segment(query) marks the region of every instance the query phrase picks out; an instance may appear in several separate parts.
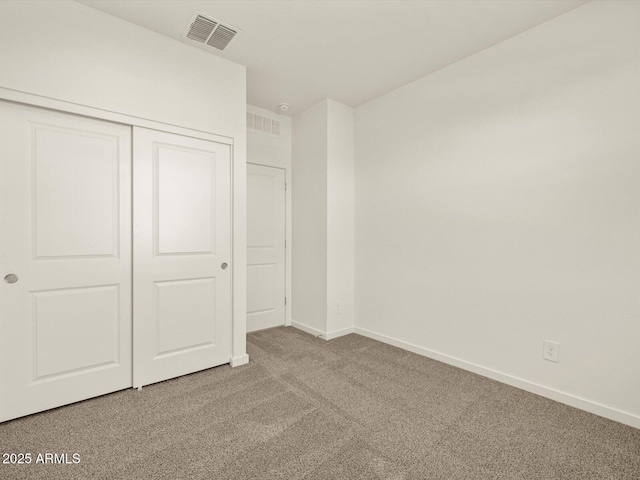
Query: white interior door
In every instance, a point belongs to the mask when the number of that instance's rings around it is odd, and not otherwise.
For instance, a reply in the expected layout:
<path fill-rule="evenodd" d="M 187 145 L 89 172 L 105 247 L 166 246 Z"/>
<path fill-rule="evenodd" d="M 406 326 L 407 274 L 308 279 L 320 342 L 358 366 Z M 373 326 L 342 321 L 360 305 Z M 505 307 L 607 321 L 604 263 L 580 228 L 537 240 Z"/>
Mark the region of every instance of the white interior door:
<path fill-rule="evenodd" d="M 230 362 L 231 351 L 231 146 L 223 144 L 146 129 L 134 127 L 134 384 L 137 387 Z"/>
<path fill-rule="evenodd" d="M 247 331 L 253 331 L 285 324 L 285 173 L 283 169 L 247 164 Z"/>
<path fill-rule="evenodd" d="M 4 102 L 0 102 L 0 400 L 0 422 L 132 386 L 131 345 L 131 129 L 127 126 Z"/>

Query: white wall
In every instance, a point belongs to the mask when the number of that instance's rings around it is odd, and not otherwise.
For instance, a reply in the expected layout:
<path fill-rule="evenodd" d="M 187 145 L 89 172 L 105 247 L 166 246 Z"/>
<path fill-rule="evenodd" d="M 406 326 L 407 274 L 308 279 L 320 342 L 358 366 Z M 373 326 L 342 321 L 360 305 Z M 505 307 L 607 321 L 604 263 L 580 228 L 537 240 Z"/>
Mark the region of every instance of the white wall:
<path fill-rule="evenodd" d="M 640 130 L 638 91 L 640 80 L 640 2 L 593 2 L 359 107 L 356 113 L 356 330 L 609 417 L 640 427 Z M 561 343 L 559 364 L 542 360 L 543 338 Z"/>
<path fill-rule="evenodd" d="M 247 121 L 237 113 L 241 98 L 246 98 L 245 67 L 72 1 L 2 1 L 0 5 L 0 63 L 3 67 L 0 71 L 0 86 L 57 99 L 236 138 L 239 128 Z"/>
<path fill-rule="evenodd" d="M 245 360 L 246 302 L 246 86 L 244 67 L 72 1 L 36 1 L 24 2 L 2 1 L 0 7 L 0 97 L 14 98 L 16 94 L 36 95 L 40 102 L 52 101 L 57 106 L 76 110 L 78 105 L 106 113 L 112 112 L 229 137 L 234 141 L 234 299 L 233 354 L 237 363 Z"/>
<path fill-rule="evenodd" d="M 354 159 L 354 112 L 352 108 L 326 98 L 295 117 L 293 124 L 293 325 L 310 333 L 329 339 L 352 332 L 354 325 Z"/>
<path fill-rule="evenodd" d="M 272 111 L 261 108 L 253 105 L 247 104 L 247 111 L 269 118 L 275 119 L 280 122 L 280 135 L 278 136 L 247 130 L 247 162 L 252 163 L 285 169 L 291 169 L 292 149 L 292 119 L 290 116 L 277 114 Z"/>
<path fill-rule="evenodd" d="M 328 129 L 327 134 L 327 300 L 327 332 L 331 335 L 353 328 L 355 319 L 354 290 L 354 270 L 355 266 L 354 245 L 355 200 L 354 195 L 355 182 L 354 175 L 355 148 L 354 129 L 354 109 L 332 100 L 327 100 Z"/>
<path fill-rule="evenodd" d="M 284 169 L 286 182 L 288 187 L 286 193 L 286 242 L 287 246 L 286 255 L 286 292 L 287 302 L 285 316 L 285 325 L 291 325 L 292 287 L 292 211 L 291 207 L 292 203 L 291 173 L 292 163 L 292 120 L 290 116 L 276 114 L 268 110 L 248 104 L 246 111 L 280 121 L 280 137 L 249 130 L 247 134 L 247 162 L 262 165 Z"/>
<path fill-rule="evenodd" d="M 293 120 L 292 212 L 293 216 L 293 232 L 292 253 L 293 257 L 292 300 L 292 325 L 302 327 L 317 335 L 326 332 L 327 304 L 327 115 L 326 102 L 321 102 L 296 115 Z"/>

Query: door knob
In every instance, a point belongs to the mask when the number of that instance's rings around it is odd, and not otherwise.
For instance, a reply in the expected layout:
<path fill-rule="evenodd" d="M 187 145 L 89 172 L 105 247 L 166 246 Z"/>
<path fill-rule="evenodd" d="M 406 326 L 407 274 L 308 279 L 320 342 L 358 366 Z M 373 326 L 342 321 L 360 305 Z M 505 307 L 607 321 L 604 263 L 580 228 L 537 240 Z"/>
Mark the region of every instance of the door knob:
<path fill-rule="evenodd" d="M 10 273 L 4 277 L 4 281 L 9 284 L 12 284 L 17 282 L 18 280 L 18 276 L 12 273 Z"/>
<path fill-rule="evenodd" d="M 221 267 L 223 270 L 227 269 L 228 265 L 227 263 L 223 263 L 222 262 Z"/>

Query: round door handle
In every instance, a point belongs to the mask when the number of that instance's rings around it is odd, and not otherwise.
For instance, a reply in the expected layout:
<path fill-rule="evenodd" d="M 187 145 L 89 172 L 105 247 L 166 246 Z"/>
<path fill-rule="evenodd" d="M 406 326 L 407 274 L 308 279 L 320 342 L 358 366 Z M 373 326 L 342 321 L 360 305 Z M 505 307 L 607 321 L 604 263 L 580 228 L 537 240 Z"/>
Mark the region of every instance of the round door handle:
<path fill-rule="evenodd" d="M 227 269 L 228 265 L 227 263 L 223 263 L 222 262 L 221 267 L 223 270 Z"/>
<path fill-rule="evenodd" d="M 12 273 L 10 273 L 4 277 L 4 281 L 9 284 L 12 284 L 17 282 L 18 280 L 18 276 Z"/>

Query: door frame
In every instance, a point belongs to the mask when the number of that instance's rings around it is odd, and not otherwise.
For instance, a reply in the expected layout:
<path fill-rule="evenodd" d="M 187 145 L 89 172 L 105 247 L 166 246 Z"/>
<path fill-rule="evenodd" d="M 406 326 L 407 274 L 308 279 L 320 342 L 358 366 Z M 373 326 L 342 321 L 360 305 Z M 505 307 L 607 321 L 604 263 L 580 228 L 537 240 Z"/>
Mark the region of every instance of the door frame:
<path fill-rule="evenodd" d="M 243 365 L 249 363 L 249 357 L 246 351 L 246 165 L 237 162 L 234 138 L 160 122 L 153 120 L 65 101 L 12 89 L 0 87 L 0 100 L 58 111 L 96 119 L 105 120 L 130 126 L 136 126 L 225 144 L 231 146 L 231 259 L 231 354 L 230 363 L 232 367 Z"/>
<path fill-rule="evenodd" d="M 285 326 L 291 326 L 292 296 L 292 287 L 291 283 L 292 273 L 292 243 L 291 200 L 291 186 L 290 169 L 283 167 L 266 164 L 253 161 L 247 161 L 247 165 L 252 165 L 277 169 L 284 171 L 285 177 L 285 267 L 285 295 L 286 299 L 285 310 Z"/>

